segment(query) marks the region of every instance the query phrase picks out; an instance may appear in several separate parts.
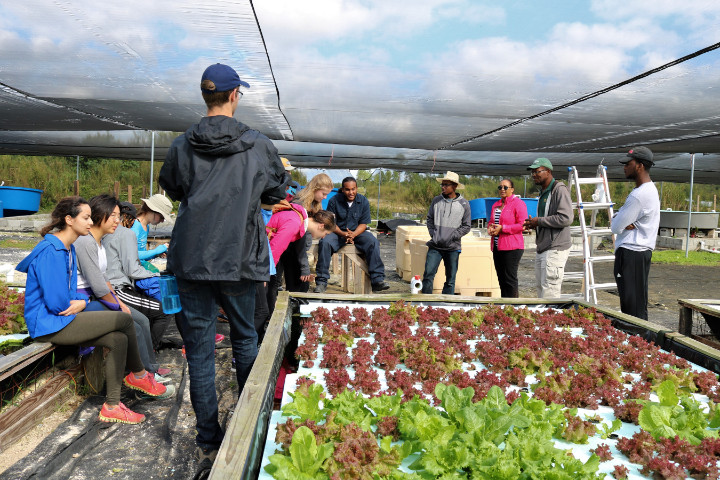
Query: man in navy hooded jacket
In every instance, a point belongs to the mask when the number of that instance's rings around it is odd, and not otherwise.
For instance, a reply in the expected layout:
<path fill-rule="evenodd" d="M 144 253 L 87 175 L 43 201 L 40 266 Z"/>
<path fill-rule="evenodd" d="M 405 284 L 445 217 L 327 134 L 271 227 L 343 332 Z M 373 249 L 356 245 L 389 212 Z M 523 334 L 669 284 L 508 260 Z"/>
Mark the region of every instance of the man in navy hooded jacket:
<path fill-rule="evenodd" d="M 285 188 L 289 178 L 274 146 L 268 138 L 233 118 L 242 94 L 241 87 L 250 88 L 228 65 L 216 64 L 206 68 L 201 81 L 202 96 L 207 106 L 207 115 L 172 142 L 161 171 L 159 182 L 173 200 L 181 201 L 168 252 L 168 268 L 177 278 L 182 311 L 178 316 L 189 368 L 191 401 L 196 414 L 198 454 L 201 462 L 206 459 L 212 462 L 222 441 L 223 433 L 218 422 L 218 408 L 215 385 L 214 337 L 219 303 L 229 318 L 233 353 L 239 390 L 242 390 L 257 354 L 257 337 L 254 325 L 255 282 L 269 280 L 269 253 L 260 204 L 274 204 L 285 198 Z"/>

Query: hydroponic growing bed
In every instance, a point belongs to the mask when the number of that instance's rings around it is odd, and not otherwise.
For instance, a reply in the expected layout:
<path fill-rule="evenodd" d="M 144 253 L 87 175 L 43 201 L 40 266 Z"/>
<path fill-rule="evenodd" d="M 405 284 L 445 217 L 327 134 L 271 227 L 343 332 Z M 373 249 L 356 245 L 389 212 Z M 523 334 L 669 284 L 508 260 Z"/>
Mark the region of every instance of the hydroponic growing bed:
<path fill-rule="evenodd" d="M 674 333 L 666 332 L 619 314 L 612 322 L 603 313 L 574 304 L 566 311 L 539 306 L 454 305 L 416 306 L 401 302 L 384 304 L 311 302 L 299 307 L 304 331 L 295 352 L 302 362 L 297 374 L 287 377 L 282 412 L 271 413 L 259 478 L 391 478 L 395 479 L 456 478 L 481 479 L 524 478 L 717 478 L 720 444 L 715 404 L 720 398 L 716 373 L 661 349 L 637 335 L 628 335 L 613 324 L 686 354 L 709 369 L 717 367 L 717 356 Z"/>

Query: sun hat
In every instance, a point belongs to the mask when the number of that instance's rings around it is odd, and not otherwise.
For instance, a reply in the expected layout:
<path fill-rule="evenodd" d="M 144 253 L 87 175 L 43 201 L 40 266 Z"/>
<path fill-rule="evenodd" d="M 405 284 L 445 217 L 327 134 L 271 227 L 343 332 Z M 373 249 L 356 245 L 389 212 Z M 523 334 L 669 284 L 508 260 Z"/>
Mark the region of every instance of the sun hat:
<path fill-rule="evenodd" d="M 287 158 L 283 157 L 281 157 L 281 160 L 286 171 L 291 171 L 295 169 L 290 163 L 290 162 Z"/>
<path fill-rule="evenodd" d="M 456 190 L 460 190 L 465 188 L 463 184 L 459 182 L 459 175 L 456 173 L 451 171 L 447 171 L 444 177 L 440 178 L 437 179 L 438 183 L 442 183 L 444 181 L 449 181 L 456 184 L 457 185 Z"/>
<path fill-rule="evenodd" d="M 653 158 L 653 154 L 649 148 L 640 146 L 630 149 L 626 156 L 629 159 L 620 161 L 621 164 L 626 164 L 630 162 L 630 158 L 641 162 L 647 166 L 654 166 Z"/>
<path fill-rule="evenodd" d="M 544 167 L 551 171 L 553 170 L 553 168 L 552 164 L 549 159 L 545 158 L 538 158 L 526 169 L 531 170 L 536 169 L 540 167 Z"/>
<path fill-rule="evenodd" d="M 204 72 L 201 79 L 201 90 L 206 93 L 224 92 L 233 90 L 239 86 L 250 87 L 248 83 L 241 80 L 235 70 L 231 67 L 227 65 L 216 63 L 216 64 L 209 66 Z M 202 88 L 202 83 L 206 80 L 210 80 L 214 85 L 213 89 Z"/>
<path fill-rule="evenodd" d="M 137 216 L 137 210 L 135 206 L 131 203 L 126 201 L 122 201 L 124 202 L 120 202 L 120 213 L 124 215 L 128 215 L 134 218 L 138 217 Z"/>
<path fill-rule="evenodd" d="M 151 211 L 158 213 L 163 216 L 163 221 L 169 217 L 171 213 L 172 209 L 172 203 L 164 195 L 156 194 L 146 199 L 141 199 L 147 206 Z"/>

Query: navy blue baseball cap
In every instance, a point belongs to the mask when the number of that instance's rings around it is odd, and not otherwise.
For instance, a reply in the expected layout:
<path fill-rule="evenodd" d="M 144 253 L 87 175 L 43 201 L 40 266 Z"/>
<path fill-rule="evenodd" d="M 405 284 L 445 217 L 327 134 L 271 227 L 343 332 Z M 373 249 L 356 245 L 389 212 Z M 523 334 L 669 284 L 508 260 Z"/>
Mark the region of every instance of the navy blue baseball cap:
<path fill-rule="evenodd" d="M 240 79 L 237 73 L 234 69 L 227 65 L 216 63 L 216 64 L 209 66 L 204 72 L 201 79 L 201 90 L 206 93 L 224 92 L 233 90 L 239 86 L 250 88 L 250 85 Z M 202 83 L 206 80 L 210 80 L 214 85 L 214 89 L 210 89 L 202 88 Z"/>

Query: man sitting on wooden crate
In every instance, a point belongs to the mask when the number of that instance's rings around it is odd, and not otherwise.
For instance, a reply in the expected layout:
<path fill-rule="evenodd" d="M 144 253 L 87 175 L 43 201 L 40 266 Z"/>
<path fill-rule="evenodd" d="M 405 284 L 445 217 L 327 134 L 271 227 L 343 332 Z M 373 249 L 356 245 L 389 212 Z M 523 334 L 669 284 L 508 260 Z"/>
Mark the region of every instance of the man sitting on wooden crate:
<path fill-rule="evenodd" d="M 318 243 L 318 258 L 316 266 L 316 282 L 315 293 L 322 293 L 326 290 L 329 277 L 329 266 L 332 255 L 344 246 L 350 244 L 354 245 L 365 258 L 367 263 L 373 292 L 379 292 L 391 288 L 385 281 L 385 269 L 380 254 L 379 241 L 366 229 L 371 220 L 369 201 L 362 195 L 357 193 L 357 183 L 355 178 L 351 177 L 343 178 L 341 191 L 329 200 L 327 210 L 335 214 L 336 220 L 335 232 L 329 234 Z"/>

